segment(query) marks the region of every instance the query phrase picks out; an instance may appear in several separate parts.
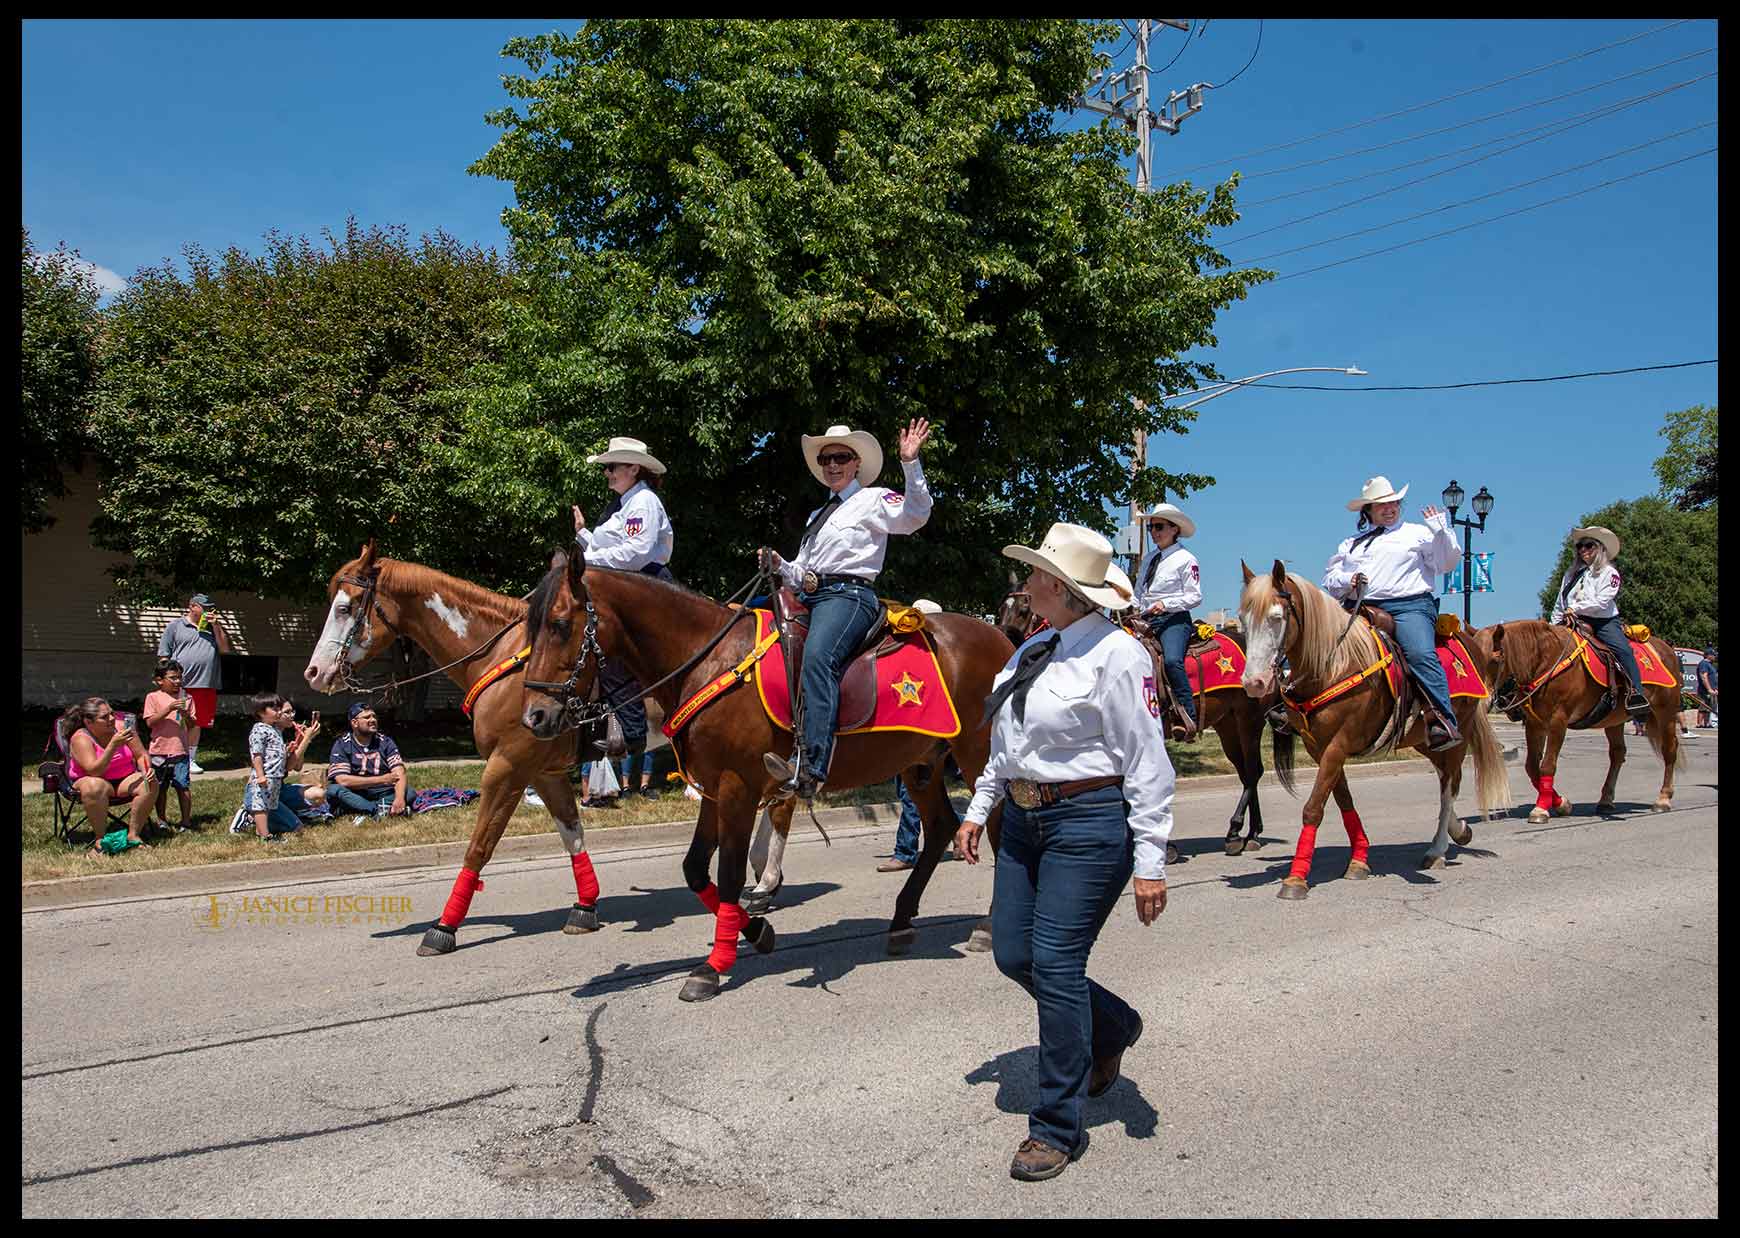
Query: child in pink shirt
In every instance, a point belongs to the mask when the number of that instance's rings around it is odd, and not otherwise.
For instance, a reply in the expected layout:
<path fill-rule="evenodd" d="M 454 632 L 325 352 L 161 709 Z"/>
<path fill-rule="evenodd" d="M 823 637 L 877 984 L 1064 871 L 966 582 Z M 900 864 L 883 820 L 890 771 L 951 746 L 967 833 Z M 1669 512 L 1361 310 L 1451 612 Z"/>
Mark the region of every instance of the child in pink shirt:
<path fill-rule="evenodd" d="M 156 687 L 145 699 L 141 717 L 149 729 L 148 757 L 157 782 L 156 812 L 158 828 L 165 832 L 184 832 L 190 828 L 191 800 L 189 779 L 188 724 L 194 717 L 193 703 L 182 687 L 182 668 L 175 659 L 161 658 L 153 676 Z M 165 813 L 167 793 L 171 784 L 177 791 L 180 814 L 179 826 L 172 830 L 167 823 Z"/>

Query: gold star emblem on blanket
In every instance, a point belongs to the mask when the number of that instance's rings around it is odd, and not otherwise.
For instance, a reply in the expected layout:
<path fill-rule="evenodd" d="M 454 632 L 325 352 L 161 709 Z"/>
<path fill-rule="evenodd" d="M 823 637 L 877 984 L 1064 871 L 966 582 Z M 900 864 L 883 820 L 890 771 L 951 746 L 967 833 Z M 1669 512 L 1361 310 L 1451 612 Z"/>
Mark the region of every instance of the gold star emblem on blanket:
<path fill-rule="evenodd" d="M 1653 664 L 1648 654 L 1644 653 L 1639 656 L 1638 660 L 1641 666 L 1646 670 L 1653 669 Z"/>
<path fill-rule="evenodd" d="M 897 696 L 897 703 L 904 706 L 908 705 L 921 706 L 924 682 L 913 679 L 909 672 L 903 671 L 901 679 L 890 685 Z"/>
<path fill-rule="evenodd" d="M 1461 676 L 1466 673 L 1464 665 L 1459 658 L 1453 657 L 1452 665 L 1456 675 Z"/>
<path fill-rule="evenodd" d="M 1231 674 L 1234 669 L 1233 663 L 1229 656 L 1223 655 L 1217 659 L 1216 667 L 1224 674 Z"/>

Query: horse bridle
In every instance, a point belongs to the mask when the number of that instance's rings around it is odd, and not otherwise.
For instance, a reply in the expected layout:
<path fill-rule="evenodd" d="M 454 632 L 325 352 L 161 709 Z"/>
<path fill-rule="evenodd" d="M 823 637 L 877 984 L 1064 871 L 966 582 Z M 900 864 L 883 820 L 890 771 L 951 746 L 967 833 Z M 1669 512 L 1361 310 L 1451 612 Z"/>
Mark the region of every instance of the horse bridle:
<path fill-rule="evenodd" d="M 369 619 L 370 611 L 380 609 L 377 598 L 380 571 L 377 565 L 367 575 L 366 580 L 352 577 L 340 577 L 338 584 L 348 584 L 361 588 L 363 592 L 351 625 L 339 645 L 338 656 L 339 671 L 345 688 L 353 692 L 369 691 L 353 677 L 348 654 L 359 632 L 365 624 L 369 624 L 369 637 L 372 642 L 372 623 Z M 386 620 L 385 612 L 381 609 L 382 619 Z"/>
<path fill-rule="evenodd" d="M 600 707 L 605 656 L 597 639 L 597 614 L 589 594 L 585 601 L 586 622 L 579 652 L 567 679 L 560 683 L 525 680 L 524 688 L 543 692 L 555 699 L 563 714 L 562 729 L 577 728 L 601 720 L 615 711 Z M 580 700 L 576 690 L 580 675 L 590 656 L 595 657 L 597 669 L 591 690 L 584 701 Z"/>
<path fill-rule="evenodd" d="M 1302 610 L 1295 596 L 1284 582 L 1276 586 L 1276 591 L 1283 600 L 1286 608 L 1298 622 L 1302 640 L 1305 623 Z M 1285 624 L 1281 637 L 1277 642 L 1275 655 L 1270 670 L 1278 686 L 1286 649 Z"/>

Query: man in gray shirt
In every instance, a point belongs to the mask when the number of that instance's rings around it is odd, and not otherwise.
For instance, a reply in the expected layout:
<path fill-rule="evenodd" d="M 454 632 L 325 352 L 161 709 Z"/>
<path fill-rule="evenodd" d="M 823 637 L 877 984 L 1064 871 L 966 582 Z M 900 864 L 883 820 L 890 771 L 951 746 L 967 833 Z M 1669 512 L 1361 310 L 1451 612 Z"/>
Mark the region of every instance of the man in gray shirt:
<path fill-rule="evenodd" d="M 230 654 L 234 651 L 226 631 L 212 609 L 209 596 L 197 592 L 190 600 L 186 614 L 171 621 L 159 642 L 158 656 L 176 659 L 183 669 L 183 685 L 194 706 L 194 721 L 188 728 L 189 770 L 196 774 L 205 772 L 197 761 L 198 746 L 203 730 L 214 722 L 217 692 L 221 684 L 220 654 Z"/>

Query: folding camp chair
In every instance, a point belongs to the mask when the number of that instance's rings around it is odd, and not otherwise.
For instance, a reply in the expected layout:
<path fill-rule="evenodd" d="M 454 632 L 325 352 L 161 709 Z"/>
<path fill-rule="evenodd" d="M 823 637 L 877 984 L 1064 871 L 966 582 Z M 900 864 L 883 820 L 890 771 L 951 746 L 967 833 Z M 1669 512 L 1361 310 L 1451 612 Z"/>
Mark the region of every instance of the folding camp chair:
<path fill-rule="evenodd" d="M 53 835 L 63 843 L 72 844 L 74 827 L 86 823 L 83 801 L 68 775 L 70 737 L 66 730 L 66 718 L 56 718 L 50 738 L 44 745 L 45 755 L 52 748 L 58 753 L 55 759 L 42 762 L 38 770 L 43 793 L 52 796 L 54 809 Z M 108 830 L 128 828 L 130 812 L 135 793 L 111 798 L 107 807 Z M 117 726 L 133 725 L 132 716 L 116 712 Z M 147 787 L 153 793 L 156 788 Z"/>

